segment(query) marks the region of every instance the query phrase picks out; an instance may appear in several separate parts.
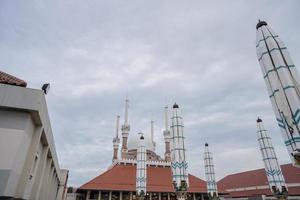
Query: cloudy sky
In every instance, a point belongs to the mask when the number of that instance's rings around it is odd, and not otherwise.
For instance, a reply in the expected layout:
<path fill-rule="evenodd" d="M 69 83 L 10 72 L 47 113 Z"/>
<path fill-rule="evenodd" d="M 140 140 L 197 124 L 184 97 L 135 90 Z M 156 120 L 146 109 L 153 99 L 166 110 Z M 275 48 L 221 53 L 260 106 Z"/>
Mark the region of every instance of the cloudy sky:
<path fill-rule="evenodd" d="M 255 25 L 259 19 L 265 19 L 286 44 L 296 65 L 300 65 L 300 50 L 299 1 L 237 1 L 173 1 L 117 1 L 75 0 L 23 1 L 1 0 L 0 5 L 0 70 L 1 70 L 26 80 L 30 88 L 40 88 L 43 83 L 51 82 L 51 89 L 47 97 L 48 107 L 55 139 L 60 166 L 70 170 L 69 185 L 79 186 L 102 172 L 111 164 L 112 152 L 112 137 L 114 133 L 115 117 L 119 112 L 123 122 L 124 110 L 123 106 L 126 93 L 130 99 L 130 111 L 131 139 L 139 130 L 149 134 L 151 118 L 155 121 L 155 139 L 157 143 L 157 152 L 162 156 L 164 148 L 162 133 L 163 125 L 163 108 L 166 104 L 170 106 L 176 101 L 182 109 L 185 125 L 186 142 L 190 173 L 204 178 L 203 155 L 204 143 L 208 142 L 214 154 L 217 177 L 219 179 L 230 173 L 263 167 L 256 137 L 256 117 L 261 116 L 272 137 L 280 163 L 289 163 L 289 158 L 276 123 L 256 55 L 255 45 L 256 35 Z"/>

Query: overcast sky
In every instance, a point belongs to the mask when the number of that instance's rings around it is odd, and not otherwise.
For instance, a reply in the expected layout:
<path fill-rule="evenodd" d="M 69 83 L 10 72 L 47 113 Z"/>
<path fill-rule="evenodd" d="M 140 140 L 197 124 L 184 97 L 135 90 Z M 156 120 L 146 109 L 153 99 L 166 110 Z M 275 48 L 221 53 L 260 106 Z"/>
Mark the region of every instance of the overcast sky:
<path fill-rule="evenodd" d="M 289 158 L 278 128 L 256 56 L 255 42 L 256 38 L 256 24 L 259 19 L 266 20 L 287 46 L 296 66 L 300 66 L 300 26 L 299 1 L 239 1 L 198 1 L 154 1 L 122 1 L 74 0 L 24 1 L 0 0 L 0 70 L 26 80 L 29 88 L 40 88 L 43 83 L 50 82 L 51 88 L 47 100 L 60 166 L 70 170 L 69 185 L 79 186 L 103 172 L 111 164 L 112 154 L 112 140 L 117 112 L 121 114 L 121 123 L 124 119 L 124 100 L 127 93 L 130 100 L 129 118 L 131 127 L 129 138 L 141 131 L 149 134 L 151 118 L 155 121 L 155 139 L 157 143 L 157 152 L 163 156 L 164 146 L 162 133 L 163 127 L 163 108 L 166 104 L 170 106 L 176 101 L 182 109 L 184 119 L 187 153 L 190 173 L 203 178 L 204 174 L 203 157 L 204 143 L 208 142 L 213 153 L 218 180 L 228 174 L 263 167 L 256 137 L 256 118 L 260 115 L 273 140 L 280 164 L 289 163 Z"/>

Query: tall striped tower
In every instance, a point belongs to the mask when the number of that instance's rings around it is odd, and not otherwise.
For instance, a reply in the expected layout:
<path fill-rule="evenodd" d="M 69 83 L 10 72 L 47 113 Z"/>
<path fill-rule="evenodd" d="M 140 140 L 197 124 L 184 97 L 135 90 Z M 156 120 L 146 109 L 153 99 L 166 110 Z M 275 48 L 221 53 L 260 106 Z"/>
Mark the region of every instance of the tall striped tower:
<path fill-rule="evenodd" d="M 267 132 L 264 127 L 261 119 L 259 117 L 257 120 L 257 131 L 259 147 L 261 152 L 262 156 L 269 185 L 271 192 L 279 199 L 287 199 L 288 194 L 286 184 L 279 164 L 278 163 L 274 148 L 272 144 L 271 138 L 268 136 Z"/>
<path fill-rule="evenodd" d="M 209 150 L 208 143 L 205 144 L 204 159 L 205 171 L 207 187 L 207 192 L 210 200 L 211 199 L 220 199 L 218 198 L 217 185 L 215 179 L 215 174 L 213 160 L 211 152 Z"/>
<path fill-rule="evenodd" d="M 170 153 L 171 155 L 170 148 L 170 132 L 169 128 L 168 113 L 169 111 L 167 106 L 165 106 L 165 131 L 164 129 L 163 133 L 165 144 L 165 160 L 169 162 L 171 161 L 171 157 Z"/>
<path fill-rule="evenodd" d="M 138 133 L 141 135 L 139 139 L 139 142 L 137 152 L 137 158 L 136 177 L 136 189 L 137 195 L 140 199 L 144 199 L 144 198 L 146 194 L 147 173 L 146 164 L 146 149 L 145 144 L 144 137 L 142 133 Z"/>
<path fill-rule="evenodd" d="M 122 148 L 121 155 L 122 159 L 126 159 L 127 155 L 127 153 L 128 149 L 127 144 L 130 128 L 130 126 L 128 122 L 128 117 L 129 101 L 127 97 L 126 96 L 125 105 L 125 115 L 124 124 L 123 124 L 121 129 L 122 131 Z"/>
<path fill-rule="evenodd" d="M 269 94 L 278 125 L 280 127 L 284 140 L 286 146 L 290 155 L 293 165 L 300 167 L 300 125 L 299 127 L 300 119 L 300 81 L 298 73 L 289 55 L 287 48 L 277 34 L 263 21 L 259 21 L 256 27 L 257 31 L 256 38 L 257 36 L 257 42 L 256 47 L 258 59 Z"/>
<path fill-rule="evenodd" d="M 118 153 L 120 141 L 119 136 L 119 123 L 120 117 L 121 116 L 117 115 L 116 124 L 116 134 L 114 138 L 113 139 L 113 151 L 114 149 L 113 156 L 113 161 L 118 160 Z"/>
<path fill-rule="evenodd" d="M 183 127 L 183 121 L 180 112 L 179 106 L 175 103 L 173 106 L 173 111 L 171 121 L 171 165 L 173 180 L 174 188 L 176 192 L 177 198 L 178 199 L 187 199 L 187 193 L 186 193 L 188 186 L 188 178 L 187 169 L 188 165 L 186 161 L 185 147 L 184 142 Z"/>

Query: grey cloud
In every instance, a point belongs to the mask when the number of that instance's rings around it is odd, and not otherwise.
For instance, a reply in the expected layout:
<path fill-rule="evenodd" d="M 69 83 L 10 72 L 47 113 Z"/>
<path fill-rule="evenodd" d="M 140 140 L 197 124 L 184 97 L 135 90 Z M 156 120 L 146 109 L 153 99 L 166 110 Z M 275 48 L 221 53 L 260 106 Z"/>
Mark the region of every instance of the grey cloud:
<path fill-rule="evenodd" d="M 54 136 L 61 166 L 70 169 L 70 185 L 78 186 L 104 171 L 110 165 L 112 150 L 112 137 L 114 133 L 115 115 L 119 112 L 123 118 L 123 102 L 127 93 L 130 99 L 130 121 L 133 135 L 140 131 L 149 134 L 150 120 L 155 120 L 155 137 L 159 154 L 163 156 L 163 107 L 176 101 L 182 107 L 185 125 L 185 130 L 190 172 L 203 178 L 203 144 L 209 142 L 214 155 L 218 179 L 227 174 L 248 169 L 263 167 L 257 146 L 255 121 L 258 115 L 263 118 L 266 128 L 270 131 L 279 159 L 281 163 L 289 162 L 288 157 L 276 124 L 256 56 L 255 47 L 255 26 L 259 18 L 267 20 L 288 46 L 295 63 L 299 67 L 300 60 L 298 56 L 300 49 L 298 18 L 299 2 L 290 0 L 283 3 L 279 1 L 209 1 L 150 1 L 146 2 L 136 1 L 127 2 L 117 1 L 28 1 L 0 1 L 0 61 L 1 70 L 27 80 L 29 87 L 39 88 L 44 82 L 51 82 L 51 89 L 47 97 Z"/>

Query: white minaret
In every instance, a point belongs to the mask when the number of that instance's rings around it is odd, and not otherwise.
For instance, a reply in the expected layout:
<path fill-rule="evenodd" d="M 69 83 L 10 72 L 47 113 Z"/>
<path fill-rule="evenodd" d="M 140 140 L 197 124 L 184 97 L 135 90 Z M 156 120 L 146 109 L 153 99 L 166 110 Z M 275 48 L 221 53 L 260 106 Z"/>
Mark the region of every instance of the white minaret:
<path fill-rule="evenodd" d="M 126 96 L 125 105 L 125 115 L 124 124 L 123 124 L 121 129 L 122 131 L 122 151 L 121 153 L 122 159 L 126 159 L 127 155 L 127 149 L 128 151 L 127 145 L 128 135 L 129 137 L 130 126 L 128 122 L 128 117 L 129 101 L 127 97 Z"/>
<path fill-rule="evenodd" d="M 151 139 L 154 153 L 156 150 L 156 142 L 154 140 L 154 122 L 155 121 L 151 120 Z"/>
<path fill-rule="evenodd" d="M 256 27 L 257 31 L 256 38 L 257 36 L 257 42 L 256 47 L 258 59 L 268 91 L 278 125 L 280 128 L 287 148 L 293 164 L 296 166 L 300 167 L 300 125 L 299 127 L 300 119 L 300 88 L 299 84 L 300 79 L 296 68 L 291 59 L 287 48 L 277 34 L 263 21 L 259 21 Z"/>
<path fill-rule="evenodd" d="M 174 188 L 176 192 L 177 198 L 178 199 L 186 199 L 187 197 L 188 179 L 187 169 L 188 165 L 186 161 L 185 147 L 184 142 L 183 127 L 184 127 L 182 118 L 180 114 L 180 110 L 178 105 L 175 103 L 173 106 L 173 111 L 171 121 L 171 165 L 173 180 Z"/>
<path fill-rule="evenodd" d="M 171 161 L 171 157 L 170 153 L 171 155 L 170 148 L 170 139 L 171 135 L 170 137 L 169 123 L 168 118 L 169 120 L 168 113 L 169 111 L 167 106 L 165 106 L 165 131 L 164 129 L 163 133 L 165 144 L 165 160 L 169 162 Z"/>
<path fill-rule="evenodd" d="M 146 193 L 147 173 L 146 164 L 146 149 L 145 144 L 144 137 L 142 133 L 138 133 L 140 134 L 137 152 L 137 158 L 136 177 L 136 190 L 137 196 L 141 199 L 143 199 L 145 197 Z"/>
<path fill-rule="evenodd" d="M 209 199 L 218 199 L 217 185 L 215 179 L 215 174 L 213 160 L 211 152 L 209 150 L 208 143 L 206 143 L 205 146 L 204 159 L 205 171 L 207 187 L 207 194 L 208 192 Z"/>
<path fill-rule="evenodd" d="M 285 181 L 279 164 L 278 163 L 274 148 L 272 144 L 271 138 L 268 136 L 267 132 L 264 127 L 261 119 L 259 117 L 257 120 L 257 131 L 259 147 L 261 152 L 262 156 L 269 185 L 271 192 L 279 199 L 286 199 L 287 197 L 287 189 Z"/>
<path fill-rule="evenodd" d="M 113 156 L 113 161 L 118 160 L 118 151 L 120 142 L 119 135 L 119 123 L 120 117 L 121 116 L 117 115 L 116 124 L 116 134 L 114 138 L 113 139 L 113 151 L 114 149 Z"/>

